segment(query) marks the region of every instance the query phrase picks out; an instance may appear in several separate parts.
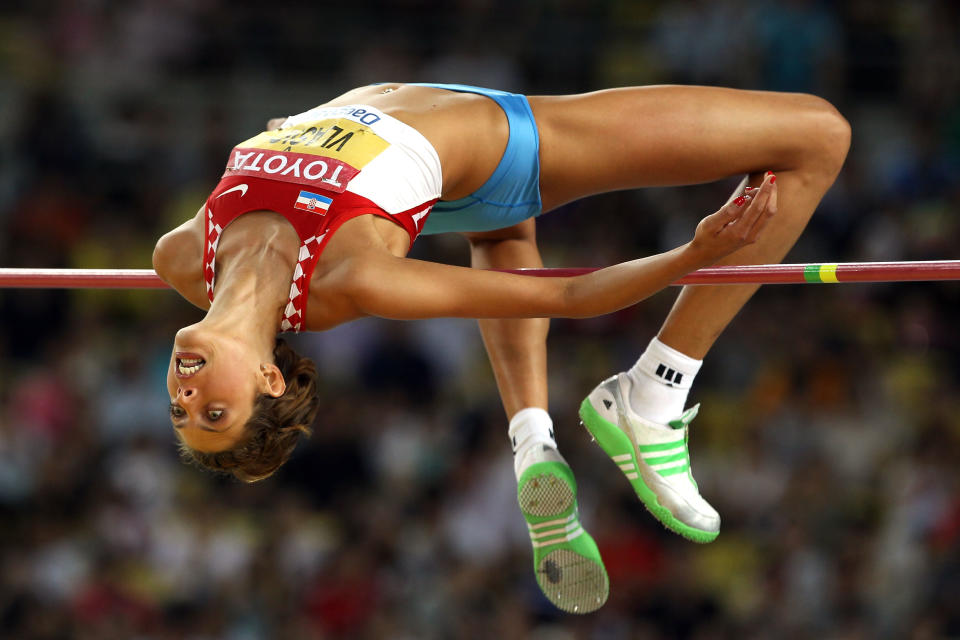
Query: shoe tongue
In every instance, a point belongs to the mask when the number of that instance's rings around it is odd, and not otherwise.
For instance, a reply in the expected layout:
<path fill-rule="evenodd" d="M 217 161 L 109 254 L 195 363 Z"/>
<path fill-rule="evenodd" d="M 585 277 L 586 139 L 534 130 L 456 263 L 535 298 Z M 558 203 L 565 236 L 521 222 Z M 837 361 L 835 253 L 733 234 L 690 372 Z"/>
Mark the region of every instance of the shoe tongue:
<path fill-rule="evenodd" d="M 697 415 L 699 410 L 700 402 L 684 412 L 679 418 L 668 422 L 668 426 L 674 429 L 682 429 L 688 426 Z"/>

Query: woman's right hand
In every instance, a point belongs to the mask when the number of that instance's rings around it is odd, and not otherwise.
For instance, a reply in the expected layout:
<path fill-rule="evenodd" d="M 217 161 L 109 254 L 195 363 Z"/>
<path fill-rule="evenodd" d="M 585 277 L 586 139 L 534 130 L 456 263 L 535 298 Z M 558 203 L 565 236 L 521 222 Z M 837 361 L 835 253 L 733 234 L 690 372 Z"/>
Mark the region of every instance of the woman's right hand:
<path fill-rule="evenodd" d="M 777 195 L 776 176 L 769 171 L 758 189 L 748 187 L 745 193 L 733 199 L 718 211 L 706 217 L 698 225 L 694 237 L 688 248 L 696 254 L 704 266 L 711 265 L 725 256 L 745 246 L 755 242 L 769 220 L 777 212 Z"/>

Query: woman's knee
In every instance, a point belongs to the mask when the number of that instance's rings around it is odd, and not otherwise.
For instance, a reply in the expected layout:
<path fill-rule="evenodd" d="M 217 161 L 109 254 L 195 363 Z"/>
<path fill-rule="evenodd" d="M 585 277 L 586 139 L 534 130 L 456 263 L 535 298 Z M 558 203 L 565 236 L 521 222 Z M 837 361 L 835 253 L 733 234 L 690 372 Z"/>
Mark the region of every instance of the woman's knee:
<path fill-rule="evenodd" d="M 839 173 L 845 161 L 851 140 L 851 125 L 833 104 L 823 98 L 804 94 L 802 98 L 802 107 L 796 117 L 803 124 L 798 129 L 804 149 L 803 159 L 808 170 L 834 177 Z"/>

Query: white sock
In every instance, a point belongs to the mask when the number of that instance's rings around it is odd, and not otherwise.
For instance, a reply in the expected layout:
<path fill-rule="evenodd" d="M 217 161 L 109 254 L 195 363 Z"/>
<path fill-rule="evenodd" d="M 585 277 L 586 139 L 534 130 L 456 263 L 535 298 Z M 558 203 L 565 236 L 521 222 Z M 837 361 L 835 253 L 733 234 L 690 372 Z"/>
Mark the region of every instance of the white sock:
<path fill-rule="evenodd" d="M 522 471 L 522 467 L 527 466 L 524 462 L 529 453 L 533 452 L 535 446 L 546 445 L 556 450 L 557 446 L 554 436 L 553 423 L 548 413 L 543 408 L 530 407 L 517 412 L 510 421 L 508 433 L 510 437 L 514 456 L 514 463 L 515 473 L 518 479 Z"/>
<path fill-rule="evenodd" d="M 664 425 L 682 415 L 689 391 L 694 379 L 702 364 L 702 360 L 696 360 L 666 345 L 654 337 L 643 354 L 627 373 L 632 383 L 629 401 L 631 407 L 636 414 L 653 422 Z"/>

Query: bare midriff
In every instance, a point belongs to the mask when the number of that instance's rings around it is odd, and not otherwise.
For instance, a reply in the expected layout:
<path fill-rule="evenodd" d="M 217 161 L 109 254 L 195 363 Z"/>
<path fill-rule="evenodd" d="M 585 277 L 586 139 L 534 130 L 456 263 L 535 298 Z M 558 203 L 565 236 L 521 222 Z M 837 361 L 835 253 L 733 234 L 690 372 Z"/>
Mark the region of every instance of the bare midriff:
<path fill-rule="evenodd" d="M 503 110 L 492 100 L 481 95 L 456 92 L 428 87 L 398 84 L 382 84 L 354 89 L 328 102 L 325 106 L 337 106 L 351 104 L 364 104 L 372 106 L 419 131 L 432 145 L 440 158 L 443 182 L 442 200 L 456 200 L 471 194 L 483 185 L 496 168 L 504 152 L 509 136 L 507 120 Z"/>

